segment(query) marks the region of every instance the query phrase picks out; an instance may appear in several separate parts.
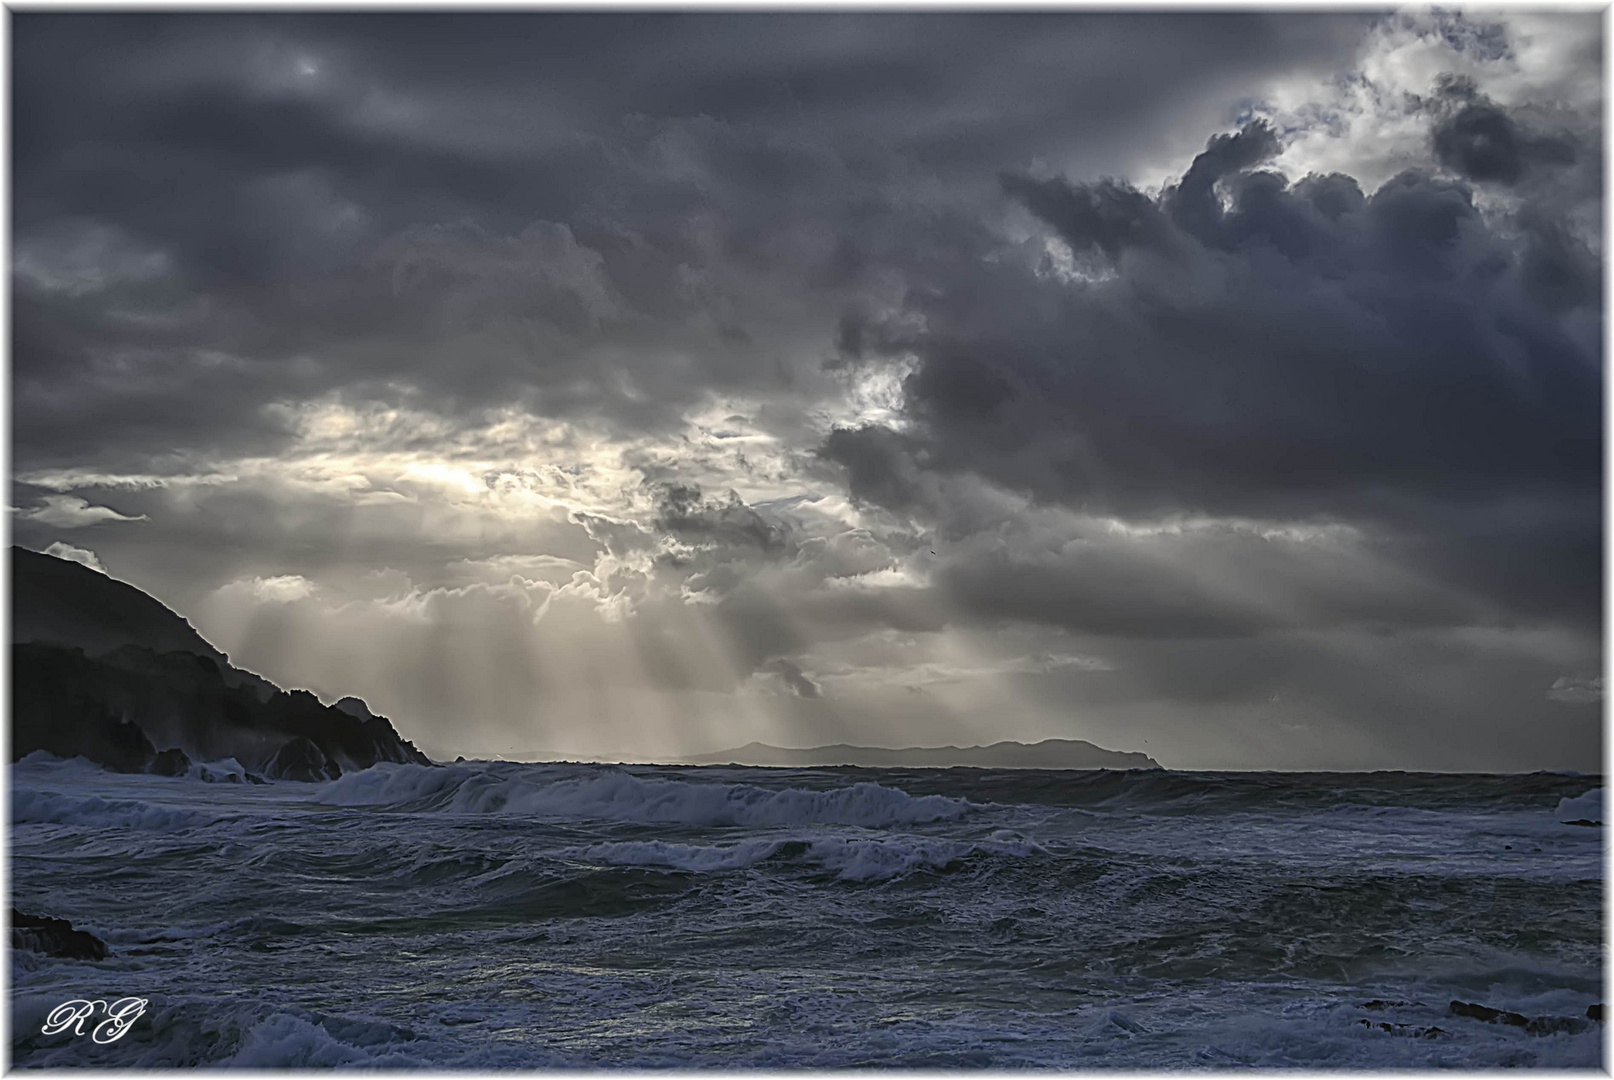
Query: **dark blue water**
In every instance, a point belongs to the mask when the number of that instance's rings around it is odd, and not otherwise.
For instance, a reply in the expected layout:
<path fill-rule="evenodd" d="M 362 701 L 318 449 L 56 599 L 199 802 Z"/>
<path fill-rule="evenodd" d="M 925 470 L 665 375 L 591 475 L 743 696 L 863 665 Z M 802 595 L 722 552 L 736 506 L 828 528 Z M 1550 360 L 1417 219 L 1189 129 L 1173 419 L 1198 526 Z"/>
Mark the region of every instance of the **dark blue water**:
<path fill-rule="evenodd" d="M 115 955 L 100 962 L 59 960 L 12 950 L 13 1063 L 20 1066 L 743 1067 L 1374 1067 L 1602 1066 L 1602 1025 L 1584 1020 L 1587 1005 L 1602 1001 L 1602 829 L 1565 825 L 1559 818 L 1595 814 L 1600 778 L 1130 772 L 602 767 L 480 763 L 444 768 L 383 766 L 324 785 L 249 785 L 103 773 L 82 763 L 31 760 L 11 767 L 13 903 L 24 911 L 65 917 L 109 941 Z M 116 1043 L 39 1033 L 47 1012 L 63 1000 L 145 997 L 148 1009 Z M 1548 1034 L 1450 1014 L 1452 999 L 1573 1021 Z"/>

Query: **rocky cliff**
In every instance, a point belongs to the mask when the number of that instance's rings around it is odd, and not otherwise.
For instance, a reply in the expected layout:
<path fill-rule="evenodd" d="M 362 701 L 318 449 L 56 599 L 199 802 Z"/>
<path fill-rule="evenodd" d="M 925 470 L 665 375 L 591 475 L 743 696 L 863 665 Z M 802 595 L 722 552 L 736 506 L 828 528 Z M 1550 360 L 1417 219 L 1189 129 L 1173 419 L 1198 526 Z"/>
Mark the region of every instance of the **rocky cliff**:
<path fill-rule="evenodd" d="M 306 690 L 283 691 L 255 674 L 236 668 L 177 614 L 134 587 L 75 563 L 12 547 L 12 761 L 40 749 L 62 757 L 82 756 L 115 771 L 185 772 L 192 761 L 234 758 L 247 770 L 277 779 L 324 780 L 383 761 L 431 764 L 425 756 L 355 697 L 327 706 Z"/>

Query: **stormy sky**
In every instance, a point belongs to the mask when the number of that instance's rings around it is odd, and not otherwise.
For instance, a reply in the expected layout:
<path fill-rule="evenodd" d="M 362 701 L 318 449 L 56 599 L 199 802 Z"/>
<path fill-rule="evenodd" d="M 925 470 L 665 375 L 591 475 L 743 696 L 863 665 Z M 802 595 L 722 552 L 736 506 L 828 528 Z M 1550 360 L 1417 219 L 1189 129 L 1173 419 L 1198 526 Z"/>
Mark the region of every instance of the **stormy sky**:
<path fill-rule="evenodd" d="M 434 757 L 555 753 L 641 760 L 759 742 L 909 746 L 1078 737 L 1184 768 L 1600 769 L 1602 696 L 1602 17 L 1600 13 L 970 13 L 12 14 L 12 540 L 90 563 L 168 602 L 240 665 L 330 699 L 356 693 Z"/>

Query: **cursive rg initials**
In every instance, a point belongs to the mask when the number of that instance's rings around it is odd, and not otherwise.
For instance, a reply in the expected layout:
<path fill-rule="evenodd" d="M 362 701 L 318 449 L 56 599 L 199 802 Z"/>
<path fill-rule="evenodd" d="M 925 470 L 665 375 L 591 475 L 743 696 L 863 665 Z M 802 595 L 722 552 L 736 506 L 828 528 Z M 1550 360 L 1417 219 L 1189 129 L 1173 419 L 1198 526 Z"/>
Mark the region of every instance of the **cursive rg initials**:
<path fill-rule="evenodd" d="M 65 1002 L 51 1011 L 42 1028 L 42 1033 L 48 1036 L 70 1030 L 77 1036 L 84 1035 L 83 1024 L 100 1008 L 105 1010 L 106 1017 L 92 1026 L 90 1034 L 93 1041 L 99 1044 L 111 1043 L 122 1037 L 133 1023 L 146 1010 L 147 998 L 125 997 L 108 1004 L 104 999 L 88 1000 L 78 999 Z"/>

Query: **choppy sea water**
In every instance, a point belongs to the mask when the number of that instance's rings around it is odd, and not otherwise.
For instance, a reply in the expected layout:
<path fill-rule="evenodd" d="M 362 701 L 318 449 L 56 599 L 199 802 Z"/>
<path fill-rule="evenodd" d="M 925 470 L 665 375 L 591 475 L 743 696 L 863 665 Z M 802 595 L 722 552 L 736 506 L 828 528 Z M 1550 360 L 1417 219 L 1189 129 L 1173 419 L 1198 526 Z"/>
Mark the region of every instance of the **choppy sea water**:
<path fill-rule="evenodd" d="M 72 962 L 11 950 L 13 1066 L 732 1067 L 1389 1068 L 1604 1065 L 1602 1024 L 1544 1034 L 1449 1013 L 1454 998 L 1533 1016 L 1582 1017 L 1603 993 L 1602 829 L 1561 824 L 1560 804 L 1600 787 L 1601 779 L 1555 775 L 1495 776 L 618 767 L 476 763 L 449 767 L 381 766 L 326 784 L 250 785 L 104 773 L 85 764 L 34 757 L 10 768 L 12 902 L 25 912 L 64 917 L 110 943 L 111 959 Z M 115 1043 L 39 1032 L 48 1010 L 69 998 L 145 997 L 148 1011 Z"/>

